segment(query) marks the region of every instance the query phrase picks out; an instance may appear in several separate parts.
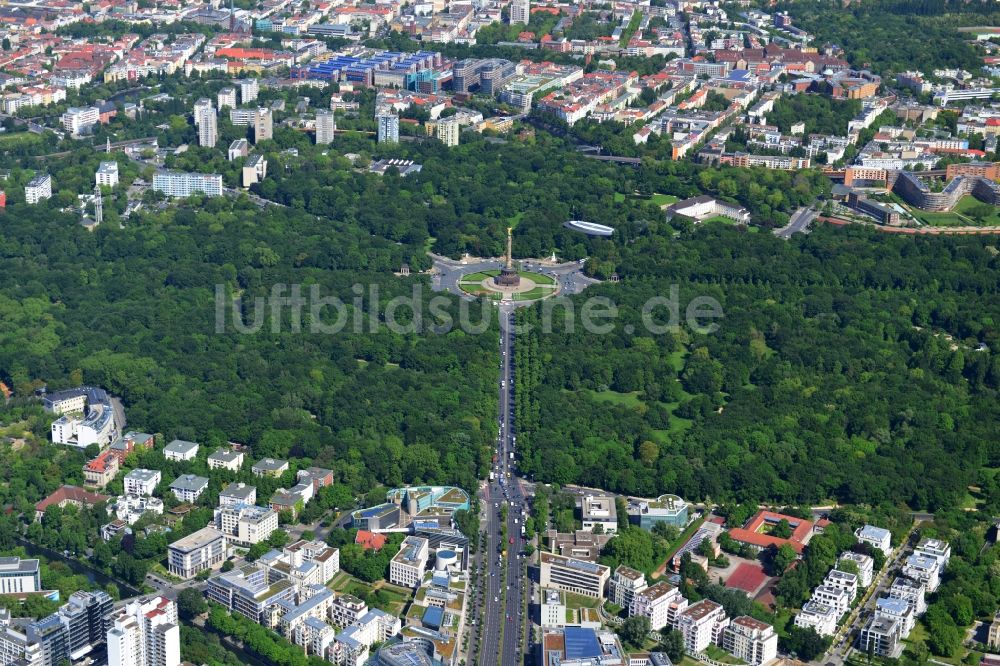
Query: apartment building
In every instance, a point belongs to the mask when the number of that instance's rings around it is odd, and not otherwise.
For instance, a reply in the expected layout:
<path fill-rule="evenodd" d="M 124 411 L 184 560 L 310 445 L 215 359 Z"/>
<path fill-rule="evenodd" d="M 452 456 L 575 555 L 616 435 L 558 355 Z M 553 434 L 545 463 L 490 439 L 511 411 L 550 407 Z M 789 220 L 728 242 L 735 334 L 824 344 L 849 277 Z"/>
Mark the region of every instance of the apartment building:
<path fill-rule="evenodd" d="M 850 608 L 850 595 L 846 590 L 826 585 L 820 585 L 813 589 L 811 600 L 833 608 L 839 618 L 842 615 Z"/>
<path fill-rule="evenodd" d="M 254 116 L 254 144 L 262 142 L 260 141 L 268 140 L 273 138 L 273 119 L 271 109 L 266 107 L 258 108 Z"/>
<path fill-rule="evenodd" d="M 859 576 L 855 574 L 841 571 L 836 569 L 831 569 L 825 578 L 823 584 L 830 587 L 843 590 L 848 593 L 849 599 L 851 602 L 856 598 L 859 587 Z"/>
<path fill-rule="evenodd" d="M 74 136 L 78 136 L 85 133 L 89 133 L 100 121 L 100 110 L 96 107 L 91 106 L 89 107 L 70 107 L 61 115 L 61 123 L 64 129 L 69 132 Z"/>
<path fill-rule="evenodd" d="M 170 197 L 183 198 L 198 194 L 202 194 L 206 196 L 221 196 L 223 192 L 223 183 L 221 174 L 188 173 L 173 171 L 160 171 L 154 175 L 152 187 L 155 191 L 161 192 Z"/>
<path fill-rule="evenodd" d="M 114 161 L 102 161 L 99 165 L 99 167 L 95 174 L 95 184 L 99 186 L 116 187 L 119 182 L 119 170 L 118 163 Z"/>
<path fill-rule="evenodd" d="M 240 94 L 240 102 L 245 105 L 257 100 L 259 93 L 259 83 L 257 78 L 247 78 L 245 79 L 240 79 L 238 83 Z"/>
<path fill-rule="evenodd" d="M 916 552 L 906 558 L 902 570 L 903 575 L 923 583 L 927 593 L 934 593 L 940 584 L 940 578 L 941 568 L 939 560 L 933 557 Z"/>
<path fill-rule="evenodd" d="M 772 626 L 748 616 L 741 616 L 733 619 L 723 631 L 721 647 L 735 657 L 744 661 L 752 666 L 760 666 L 767 663 L 776 658 L 777 652 L 778 637 Z"/>
<path fill-rule="evenodd" d="M 647 582 L 643 573 L 639 571 L 621 564 L 608 581 L 607 597 L 610 602 L 625 609 L 631 609 L 635 595 L 647 588 Z"/>
<path fill-rule="evenodd" d="M 602 598 L 611 573 L 609 567 L 589 562 L 550 553 L 540 553 L 540 583 L 542 587 L 547 587 L 595 598 Z"/>
<path fill-rule="evenodd" d="M 691 654 L 698 654 L 703 652 L 712 644 L 719 644 L 724 629 L 728 624 L 724 609 L 720 604 L 707 599 L 703 599 L 690 606 L 679 614 L 677 627 L 684 639 L 685 651 Z"/>
<path fill-rule="evenodd" d="M 233 141 L 230 145 L 227 152 L 227 157 L 228 161 L 232 161 L 241 157 L 247 157 L 249 153 L 249 143 L 244 137 Z"/>
<path fill-rule="evenodd" d="M 290 580 L 272 576 L 270 572 L 254 564 L 246 564 L 211 577 L 208 581 L 207 595 L 209 599 L 223 605 L 229 610 L 264 626 L 270 626 L 265 610 L 283 600 L 294 600 L 295 586 Z"/>
<path fill-rule="evenodd" d="M 871 616 L 862 628 L 858 638 L 858 648 L 862 653 L 875 655 L 880 657 L 895 659 L 899 657 L 902 651 L 902 646 L 900 642 L 900 629 L 899 624 L 895 619 L 877 616 Z"/>
<path fill-rule="evenodd" d="M 186 474 L 179 477 L 170 484 L 170 489 L 178 500 L 183 502 L 194 503 L 208 487 L 209 482 L 208 478 L 199 476 L 192 474 Z"/>
<path fill-rule="evenodd" d="M 83 473 L 85 485 L 99 488 L 103 488 L 114 479 L 119 470 L 118 460 L 110 450 L 105 450 L 96 457 L 83 465 Z"/>
<path fill-rule="evenodd" d="M 629 615 L 645 616 L 649 619 L 652 630 L 659 631 L 667 627 L 673 627 L 677 625 L 679 617 L 688 608 L 688 600 L 681 595 L 680 590 L 667 582 L 661 581 L 635 594 L 633 601 L 629 609 Z"/>
<path fill-rule="evenodd" d="M 112 620 L 112 624 L 106 635 L 109 666 L 177 666 L 181 663 L 180 654 L 180 632 L 176 604 L 168 599 L 159 596 L 151 599 L 143 598 L 127 603 L 123 610 Z"/>
<path fill-rule="evenodd" d="M 237 93 L 234 87 L 227 86 L 219 90 L 217 94 L 217 106 L 220 111 L 225 108 L 236 108 L 237 104 Z"/>
<path fill-rule="evenodd" d="M 868 587 L 872 582 L 874 575 L 874 560 L 870 556 L 849 551 L 846 551 L 839 556 L 837 563 L 838 569 L 845 563 L 849 562 L 858 568 L 858 582 L 861 587 Z"/>
<path fill-rule="evenodd" d="M 377 141 L 379 144 L 386 143 L 399 143 L 399 116 L 390 111 L 382 111 L 376 114 L 377 134 Z"/>
<path fill-rule="evenodd" d="M 512 0 L 509 9 L 510 12 L 509 21 L 511 25 L 518 24 L 527 25 L 530 21 L 530 0 Z"/>
<path fill-rule="evenodd" d="M 163 450 L 163 455 L 167 460 L 180 461 L 186 461 L 193 460 L 197 455 L 199 448 L 199 444 L 187 441 L 175 439 L 165 446 Z"/>
<path fill-rule="evenodd" d="M 915 553 L 918 553 L 927 557 L 931 557 L 938 561 L 942 571 L 945 569 L 950 559 L 951 551 L 950 545 L 946 542 L 937 539 L 923 538 L 918 544 L 915 549 Z"/>
<path fill-rule="evenodd" d="M 257 494 L 256 488 L 243 483 L 231 483 L 219 493 L 219 507 L 238 504 L 252 505 L 256 504 Z"/>
<path fill-rule="evenodd" d="M 265 458 L 252 465 L 252 473 L 256 476 L 260 477 L 264 476 L 279 477 L 289 469 L 288 461 L 284 460 L 269 458 Z"/>
<path fill-rule="evenodd" d="M 390 563 L 390 570 L 389 581 L 395 584 L 414 588 L 419 587 L 425 570 L 429 554 L 428 539 L 409 535 L 401 544 L 399 552 L 394 556 Z"/>
<path fill-rule="evenodd" d="M 564 598 L 564 594 L 556 590 L 542 590 L 542 600 L 540 604 L 539 624 L 543 627 L 558 627 L 563 626 L 567 623 L 566 606 Z"/>
<path fill-rule="evenodd" d="M 154 470 L 138 468 L 132 470 L 125 475 L 124 480 L 124 491 L 126 495 L 152 496 L 162 479 L 161 470 Z"/>
<path fill-rule="evenodd" d="M 869 525 L 865 525 L 855 531 L 855 535 L 859 542 L 867 544 L 883 552 L 886 556 L 890 555 L 892 551 L 891 542 L 891 533 L 885 529 Z"/>
<path fill-rule="evenodd" d="M 211 107 L 199 109 L 197 123 L 199 146 L 204 147 L 215 148 L 218 138 L 218 119 L 216 110 Z"/>
<path fill-rule="evenodd" d="M 876 599 L 876 606 L 874 616 L 894 620 L 899 624 L 899 639 L 906 639 L 914 627 L 916 618 L 915 614 L 907 601 L 902 599 L 887 597 Z"/>
<path fill-rule="evenodd" d="M 228 555 L 228 549 L 225 535 L 213 527 L 206 527 L 172 543 L 168 547 L 168 568 L 170 573 L 184 579 L 191 578 L 201 571 L 214 568 L 221 565 Z"/>
<path fill-rule="evenodd" d="M 200 115 L 203 110 L 212 108 L 212 101 L 207 98 L 201 98 L 195 102 L 193 108 L 193 114 L 194 124 L 198 127 L 200 120 Z"/>
<path fill-rule="evenodd" d="M 214 512 L 215 522 L 215 527 L 224 534 L 230 542 L 236 545 L 247 547 L 267 540 L 270 535 L 278 528 L 279 522 L 277 513 L 268 507 L 262 507 L 244 504 L 233 504 L 218 507 Z"/>
<path fill-rule="evenodd" d="M 336 128 L 336 120 L 333 111 L 321 110 L 316 113 L 315 128 L 315 139 L 316 145 L 329 145 L 334 141 Z"/>
<path fill-rule="evenodd" d="M 225 469 L 236 472 L 242 467 L 244 459 L 244 452 L 231 449 L 219 448 L 207 457 L 207 462 L 209 469 Z"/>
<path fill-rule="evenodd" d="M 267 167 L 267 161 L 263 155 L 256 154 L 249 157 L 242 168 L 241 175 L 241 183 L 244 188 L 248 188 L 252 185 L 261 182 L 266 177 Z"/>
<path fill-rule="evenodd" d="M 915 617 L 921 615 L 925 612 L 927 607 L 925 598 L 926 588 L 922 582 L 904 577 L 898 577 L 893 580 L 887 595 L 891 598 L 898 599 L 905 601 L 911 609 Z"/>
<path fill-rule="evenodd" d="M 49 199 L 52 195 L 52 182 L 51 177 L 47 173 L 33 177 L 25 187 L 25 199 L 27 204 L 33 205 L 44 199 Z"/>
<path fill-rule="evenodd" d="M 804 604 L 800 612 L 796 615 L 794 623 L 796 627 L 812 629 L 822 636 L 829 636 L 835 634 L 837 622 L 840 615 L 833 607 L 820 602 L 810 600 Z"/>

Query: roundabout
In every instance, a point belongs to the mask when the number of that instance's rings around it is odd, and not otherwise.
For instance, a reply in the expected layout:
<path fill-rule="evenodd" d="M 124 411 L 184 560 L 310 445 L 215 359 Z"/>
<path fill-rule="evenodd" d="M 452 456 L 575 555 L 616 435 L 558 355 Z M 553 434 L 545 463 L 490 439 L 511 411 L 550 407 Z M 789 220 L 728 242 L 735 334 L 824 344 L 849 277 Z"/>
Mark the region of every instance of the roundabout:
<path fill-rule="evenodd" d="M 554 278 L 535 272 L 518 270 L 515 275 L 519 278 L 515 284 L 504 284 L 499 282 L 497 278 L 501 275 L 501 269 L 484 271 L 463 275 L 458 282 L 459 289 L 472 296 L 481 296 L 498 300 L 504 299 L 522 301 L 538 300 L 553 295 L 559 291 L 558 284 Z"/>

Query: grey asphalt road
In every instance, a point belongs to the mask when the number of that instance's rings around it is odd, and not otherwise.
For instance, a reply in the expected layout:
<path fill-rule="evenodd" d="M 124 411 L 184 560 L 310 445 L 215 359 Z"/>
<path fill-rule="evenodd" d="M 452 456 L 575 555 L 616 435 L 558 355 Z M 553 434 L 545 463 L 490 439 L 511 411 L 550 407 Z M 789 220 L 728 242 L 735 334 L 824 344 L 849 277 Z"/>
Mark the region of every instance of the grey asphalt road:
<path fill-rule="evenodd" d="M 808 228 L 811 222 L 818 216 L 818 212 L 808 207 L 797 209 L 790 218 L 788 225 L 779 229 L 774 232 L 777 237 L 787 240 L 795 233 L 808 233 Z"/>
<path fill-rule="evenodd" d="M 501 375 L 497 455 L 498 459 L 494 469 L 497 479 L 488 485 L 485 500 L 488 518 L 487 533 L 488 538 L 485 613 L 480 644 L 479 660 L 480 666 L 496 666 L 499 660 L 501 666 L 513 666 L 521 664 L 524 620 L 522 613 L 526 585 L 522 547 L 521 528 L 528 501 L 520 485 L 513 456 L 515 449 L 513 419 L 513 381 L 514 366 L 512 362 L 514 340 L 513 325 L 513 303 L 505 303 L 500 306 L 501 328 Z M 507 505 L 507 541 L 502 541 L 501 510 L 502 505 Z"/>

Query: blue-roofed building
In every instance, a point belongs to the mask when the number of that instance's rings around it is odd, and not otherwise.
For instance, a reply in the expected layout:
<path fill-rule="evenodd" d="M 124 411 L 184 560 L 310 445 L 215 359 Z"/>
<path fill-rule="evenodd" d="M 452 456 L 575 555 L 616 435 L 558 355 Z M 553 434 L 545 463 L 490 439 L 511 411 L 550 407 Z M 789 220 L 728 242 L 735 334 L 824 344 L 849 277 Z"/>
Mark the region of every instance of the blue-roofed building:
<path fill-rule="evenodd" d="M 875 617 L 894 620 L 899 623 L 900 631 L 900 639 L 905 639 L 913 628 L 915 623 L 915 615 L 910 603 L 906 599 L 888 597 L 876 599 Z"/>
<path fill-rule="evenodd" d="M 424 626 L 436 630 L 440 630 L 443 618 L 443 609 L 439 607 L 428 607 L 424 613 L 421 621 Z"/>
<path fill-rule="evenodd" d="M 880 550 L 887 556 L 891 554 L 891 533 L 885 529 L 869 525 L 865 525 L 855 531 L 855 535 L 860 542 L 865 543 Z"/>
<path fill-rule="evenodd" d="M 628 662 L 618 638 L 613 632 L 581 627 L 545 628 L 538 647 L 539 653 L 537 663 L 543 666 L 625 666 Z"/>

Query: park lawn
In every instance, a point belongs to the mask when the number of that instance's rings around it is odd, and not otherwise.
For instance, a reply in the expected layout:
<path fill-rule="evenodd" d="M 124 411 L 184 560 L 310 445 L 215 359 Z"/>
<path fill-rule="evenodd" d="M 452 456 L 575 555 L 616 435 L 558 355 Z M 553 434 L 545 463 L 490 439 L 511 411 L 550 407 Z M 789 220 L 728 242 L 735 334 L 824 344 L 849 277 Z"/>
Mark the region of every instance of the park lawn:
<path fill-rule="evenodd" d="M 610 390 L 599 392 L 592 389 L 582 389 L 581 392 L 590 396 L 593 400 L 603 402 L 630 407 L 637 407 L 645 404 L 639 397 L 640 391 L 635 391 L 624 393 Z"/>
<path fill-rule="evenodd" d="M 526 273 L 525 275 L 534 281 L 538 285 L 555 285 L 555 279 L 549 276 L 543 274 L 531 272 L 532 273 Z"/>
<path fill-rule="evenodd" d="M 717 215 L 706 219 L 701 222 L 701 224 L 714 223 L 719 223 L 729 225 L 735 225 L 742 224 L 730 218 L 721 215 Z"/>
<path fill-rule="evenodd" d="M 987 205 L 970 195 L 967 195 L 961 198 L 953 210 L 954 213 L 965 215 L 973 207 Z M 1000 226 L 1000 208 L 992 206 L 993 214 L 984 219 L 980 222 L 973 218 L 969 217 L 969 224 L 980 224 L 984 226 Z"/>
<path fill-rule="evenodd" d="M 713 660 L 729 664 L 741 664 L 745 663 L 717 646 L 713 645 L 709 645 L 705 652 L 706 655 Z"/>
<path fill-rule="evenodd" d="M 703 666 L 702 664 L 691 657 L 685 654 L 677 666 Z"/>
<path fill-rule="evenodd" d="M 499 274 L 499 270 L 489 270 L 466 275 L 461 278 L 461 282 L 480 282 L 489 277 L 493 277 Z"/>
<path fill-rule="evenodd" d="M 42 136 L 30 132 L 24 131 L 25 132 L 4 133 L 0 133 L 0 148 L 5 149 L 35 145 L 43 141 Z"/>
<path fill-rule="evenodd" d="M 953 212 L 930 212 L 911 207 L 910 211 L 917 219 L 926 224 L 932 226 L 966 226 L 975 224 L 971 220 L 960 217 Z"/>
<path fill-rule="evenodd" d="M 601 600 L 581 595 L 566 592 L 565 596 L 566 606 L 567 610 L 575 610 L 581 608 L 596 608 L 601 604 Z"/>
<path fill-rule="evenodd" d="M 679 199 L 675 195 L 661 194 L 654 194 L 649 198 L 650 202 L 658 206 L 668 206 L 676 203 Z"/>
<path fill-rule="evenodd" d="M 550 286 L 537 286 L 525 292 L 513 295 L 515 300 L 532 300 L 540 298 L 553 292 L 553 286 L 549 285 Z"/>

